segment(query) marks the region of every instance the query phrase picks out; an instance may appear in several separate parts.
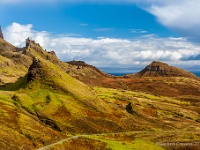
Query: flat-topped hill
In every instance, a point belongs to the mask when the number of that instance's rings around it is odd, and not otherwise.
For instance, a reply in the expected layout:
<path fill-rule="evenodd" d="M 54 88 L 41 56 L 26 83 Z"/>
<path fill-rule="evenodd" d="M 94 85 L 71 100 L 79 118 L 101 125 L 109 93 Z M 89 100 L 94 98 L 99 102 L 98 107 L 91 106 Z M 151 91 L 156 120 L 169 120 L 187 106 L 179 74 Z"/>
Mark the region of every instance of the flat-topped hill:
<path fill-rule="evenodd" d="M 172 66 L 169 65 L 165 63 L 156 61 L 153 61 L 152 63 L 146 66 L 143 70 L 136 74 L 136 76 L 141 77 L 186 77 L 196 79 L 197 79 L 199 78 L 195 75 L 185 70 Z"/>

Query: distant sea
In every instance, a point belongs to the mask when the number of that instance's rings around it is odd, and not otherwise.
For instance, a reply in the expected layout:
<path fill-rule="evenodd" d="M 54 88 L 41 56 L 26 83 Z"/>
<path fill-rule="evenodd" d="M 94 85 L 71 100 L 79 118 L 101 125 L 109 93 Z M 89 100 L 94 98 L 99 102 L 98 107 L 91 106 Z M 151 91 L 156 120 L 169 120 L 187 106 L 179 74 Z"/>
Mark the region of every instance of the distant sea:
<path fill-rule="evenodd" d="M 196 75 L 196 76 L 200 77 L 200 71 L 192 71 L 190 72 Z"/>
<path fill-rule="evenodd" d="M 124 68 L 126 69 L 122 68 L 101 68 L 99 69 L 111 75 L 116 76 L 123 76 L 127 74 L 134 74 L 140 71 L 140 68 L 130 69 L 132 68 Z M 195 69 L 195 70 L 188 71 L 194 74 L 199 77 L 200 77 L 200 71 L 199 71 Z"/>
<path fill-rule="evenodd" d="M 127 74 L 133 74 L 137 72 L 113 72 L 115 73 L 110 72 L 110 74 L 108 71 L 107 73 L 112 75 L 115 76 L 123 76 Z M 200 77 L 200 71 L 196 71 L 194 72 L 190 72 L 192 73 L 199 77 Z"/>

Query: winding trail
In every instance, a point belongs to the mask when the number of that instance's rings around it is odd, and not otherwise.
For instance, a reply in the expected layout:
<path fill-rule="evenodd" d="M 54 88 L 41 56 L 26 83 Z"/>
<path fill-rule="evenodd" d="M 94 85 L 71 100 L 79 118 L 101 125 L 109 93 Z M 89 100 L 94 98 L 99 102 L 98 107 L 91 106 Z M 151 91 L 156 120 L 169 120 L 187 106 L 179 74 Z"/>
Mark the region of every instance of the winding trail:
<path fill-rule="evenodd" d="M 59 141 L 51 144 L 49 145 L 47 145 L 36 150 L 49 150 L 51 147 L 62 144 L 63 143 L 72 139 L 78 139 L 80 137 L 86 137 L 95 136 L 112 135 L 121 134 L 136 133 L 147 133 L 145 132 L 152 133 L 157 133 L 161 132 L 162 134 L 162 132 L 169 133 L 184 132 L 187 133 L 191 133 L 191 131 L 187 131 L 171 130 L 167 130 L 163 131 L 162 130 L 158 131 L 132 131 L 124 132 L 108 133 L 94 134 L 90 134 L 86 135 L 88 134 L 78 135 L 72 136 L 70 137 Z"/>
<path fill-rule="evenodd" d="M 130 131 L 128 132 L 123 132 L 109 133 L 95 134 L 91 134 L 85 135 L 87 134 L 81 135 L 71 136 L 71 137 L 61 140 L 55 143 L 53 143 L 49 145 L 42 147 L 36 150 L 48 150 L 52 147 L 63 143 L 72 139 L 76 139 L 82 137 L 99 136 L 108 135 L 125 134 L 130 133 L 144 133 L 144 131 Z"/>
<path fill-rule="evenodd" d="M 83 136 L 84 135 L 81 135 L 77 136 L 73 136 L 66 139 L 64 139 L 55 143 L 42 147 L 36 150 L 48 150 L 49 148 L 54 146 L 57 145 L 61 144 L 72 139 L 76 139 Z"/>

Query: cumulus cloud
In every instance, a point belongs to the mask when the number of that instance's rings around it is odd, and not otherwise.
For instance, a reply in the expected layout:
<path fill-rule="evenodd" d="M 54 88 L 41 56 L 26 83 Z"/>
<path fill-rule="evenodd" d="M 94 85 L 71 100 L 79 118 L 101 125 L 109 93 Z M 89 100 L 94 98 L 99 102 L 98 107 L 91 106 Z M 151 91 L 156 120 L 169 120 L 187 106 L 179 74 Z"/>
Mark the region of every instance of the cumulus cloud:
<path fill-rule="evenodd" d="M 32 25 L 31 24 L 25 25 L 21 25 L 17 23 L 13 23 L 12 25 L 7 27 L 5 34 L 5 39 L 9 39 L 9 42 L 16 46 L 21 46 L 21 45 L 27 37 L 29 37 L 33 36 L 34 33 L 33 32 L 31 29 L 32 29 Z"/>
<path fill-rule="evenodd" d="M 101 37 L 96 39 L 79 37 L 72 37 L 65 35 L 51 35 L 50 33 L 42 31 L 43 32 L 33 30 L 33 26 L 30 24 L 26 25 L 22 25 L 17 23 L 13 23 L 12 25 L 8 26 L 6 30 L 5 39 L 16 46 L 20 46 L 25 45 L 25 38 L 29 37 L 39 43 L 43 47 L 48 50 L 54 50 L 59 58 L 64 61 L 77 60 L 82 60 L 94 65 L 101 67 L 130 67 L 132 66 L 146 64 L 154 60 L 164 61 L 171 64 L 186 65 L 191 65 L 195 64 L 199 60 L 195 60 L 200 56 L 200 46 L 199 46 L 187 41 L 187 39 L 183 38 L 161 38 L 151 35 L 141 36 L 135 39 L 123 39 L 109 38 Z"/>
<path fill-rule="evenodd" d="M 146 10 L 152 14 L 157 17 L 158 21 L 162 24 L 172 29 L 178 33 L 189 38 L 194 39 L 199 41 L 200 39 L 200 29 L 199 31 L 200 25 L 200 19 L 199 21 L 200 13 L 200 1 L 198 0 L 182 0 L 176 1 L 168 0 L 164 1 L 154 0 L 149 0 L 147 8 L 146 6 Z"/>
<path fill-rule="evenodd" d="M 46 41 L 49 37 L 49 33 L 48 33 L 44 31 L 39 32 L 32 30 L 33 26 L 32 24 L 23 25 L 14 22 L 14 23 L 6 28 L 5 34 L 4 35 L 7 40 L 14 45 L 18 47 L 23 47 L 25 39 L 29 37 L 37 41 L 39 41 L 40 44 L 44 46 Z"/>

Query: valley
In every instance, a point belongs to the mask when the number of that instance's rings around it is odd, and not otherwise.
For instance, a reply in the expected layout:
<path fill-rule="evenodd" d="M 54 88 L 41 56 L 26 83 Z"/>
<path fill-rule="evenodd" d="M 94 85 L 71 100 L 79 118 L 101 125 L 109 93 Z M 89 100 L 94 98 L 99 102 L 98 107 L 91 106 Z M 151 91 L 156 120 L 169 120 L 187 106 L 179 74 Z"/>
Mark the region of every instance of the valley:
<path fill-rule="evenodd" d="M 115 77 L 103 72 L 94 66 L 85 63 L 81 61 L 61 62 L 53 51 L 49 52 L 45 50 L 38 44 L 28 38 L 24 48 L 17 48 L 10 44 L 2 38 L 0 38 L 0 130 L 0 149 L 15 150 L 25 149 L 30 150 L 36 149 L 40 150 L 49 149 L 55 150 L 66 149 L 102 149 L 113 150 L 121 149 L 125 150 L 134 149 L 142 150 L 147 148 L 151 150 L 175 149 L 176 150 L 198 150 L 200 138 L 200 79 L 193 74 L 179 68 L 173 67 L 165 63 L 154 61 L 146 67 L 139 73 L 126 75 L 121 77 Z M 165 143 L 177 143 L 175 144 L 167 144 Z"/>

